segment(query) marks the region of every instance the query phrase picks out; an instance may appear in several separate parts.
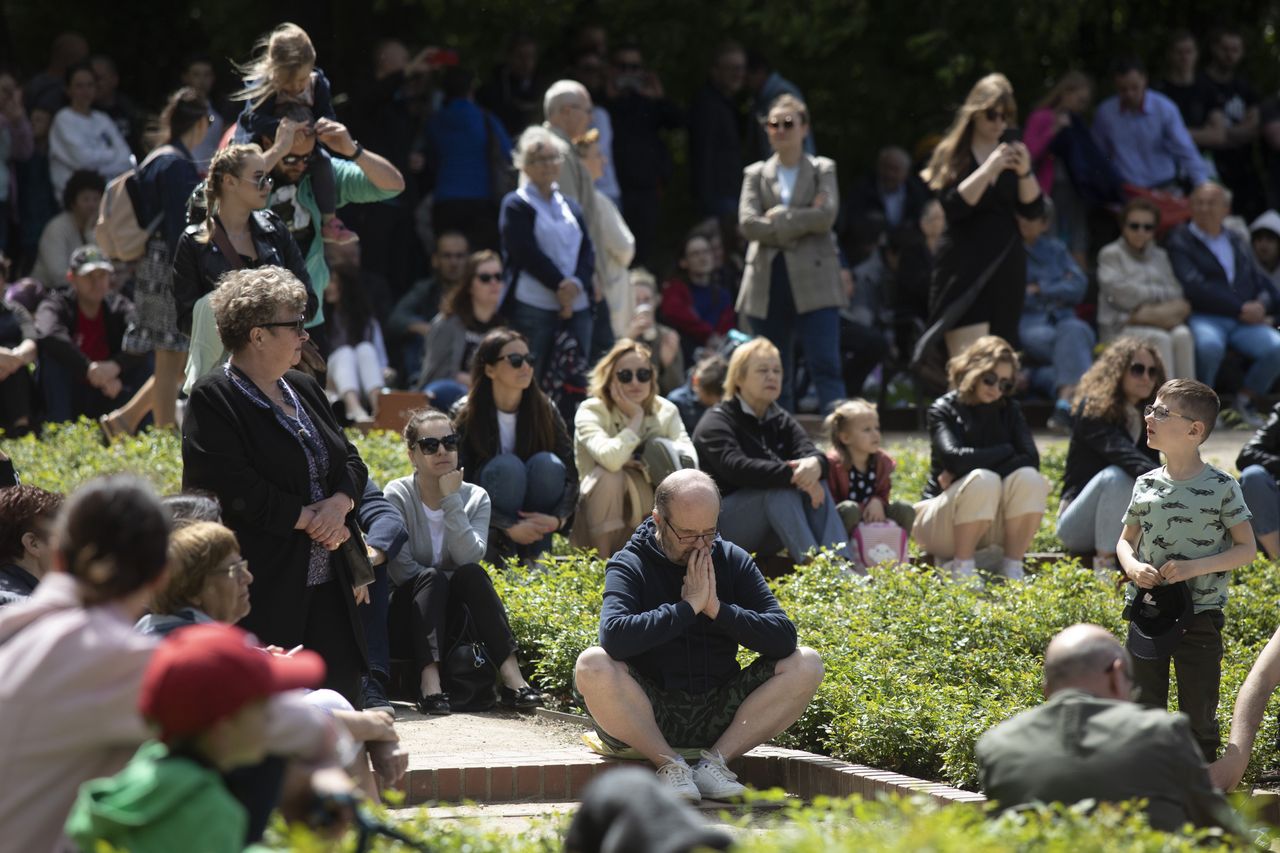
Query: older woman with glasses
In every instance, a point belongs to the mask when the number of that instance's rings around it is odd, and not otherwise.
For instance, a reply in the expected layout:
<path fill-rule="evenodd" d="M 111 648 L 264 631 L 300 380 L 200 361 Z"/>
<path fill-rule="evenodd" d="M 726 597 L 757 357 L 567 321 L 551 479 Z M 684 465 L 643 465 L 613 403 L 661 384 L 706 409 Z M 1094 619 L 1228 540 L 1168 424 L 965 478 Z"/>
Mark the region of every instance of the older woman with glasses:
<path fill-rule="evenodd" d="M 420 679 L 417 709 L 423 714 L 448 715 L 452 706 L 439 668 L 448 650 L 447 637 L 455 636 L 469 617 L 477 637 L 499 664 L 501 702 L 508 707 L 527 708 L 540 705 L 543 696 L 523 678 L 516 655 L 517 645 L 507 621 L 506 612 L 485 569 L 478 564 L 486 553 L 491 511 L 490 497 L 483 488 L 463 480 L 464 471 L 458 468 L 460 440 L 448 416 L 434 409 L 412 412 L 404 430 L 408 456 L 415 473 L 388 483 L 386 497 L 403 514 L 410 540 L 389 565 L 394 586 L 391 631 L 395 638 L 407 638 Z"/>
<path fill-rule="evenodd" d="M 361 703 L 361 675 L 366 666 L 364 636 L 355 605 L 368 597 L 367 589 L 353 585 L 359 556 L 340 547 L 358 531 L 355 508 L 366 486 L 367 470 L 355 447 L 344 436 L 322 387 L 310 377 L 293 369 L 301 357 L 308 290 L 292 273 L 274 266 L 228 273 L 209 299 L 222 343 L 231 354 L 228 362 L 198 381 L 192 391 L 183 425 L 183 489 L 211 492 L 223 507 L 224 523 L 237 534 L 242 553 L 259 572 L 249 591 L 253 610 L 240 623 L 266 643 L 288 648 L 301 644 L 320 653 L 327 663 L 326 684 L 358 707 Z"/>
<path fill-rule="evenodd" d="M 945 561 L 942 566 L 958 579 L 975 575 L 977 550 L 990 545 L 1003 552 L 1001 573 L 1012 580 L 1023 577 L 1023 558 L 1038 528 L 1052 484 L 1039 471 L 1039 457 L 1033 436 L 1017 402 L 1011 396 L 1020 361 L 1008 342 L 996 336 L 983 336 L 947 363 L 951 390 L 934 402 L 926 414 L 932 445 L 930 472 L 921 502 L 916 503 L 912 534 L 923 550 Z"/>
<path fill-rule="evenodd" d="M 595 366 L 590 379 L 589 398 L 579 406 L 575 418 L 574 451 L 581 487 L 578 522 L 575 528 L 575 544 L 593 546 L 603 558 L 620 549 L 651 510 L 656 483 L 641 459 L 648 443 L 665 444 L 666 454 L 687 460 L 687 467 L 696 467 L 697 455 L 675 405 L 658 394 L 658 383 L 648 345 L 622 337 Z"/>
<path fill-rule="evenodd" d="M 1195 378 L 1195 345 L 1191 330 L 1186 323 L 1191 307 L 1173 270 L 1167 252 L 1154 242 L 1160 223 L 1160 209 L 1148 199 L 1135 198 L 1126 205 L 1121 216 L 1121 236 L 1101 249 L 1097 258 L 1098 304 L 1098 327 L 1101 340 L 1108 343 L 1122 336 L 1132 336 L 1148 341 L 1154 346 L 1171 378 Z"/>
<path fill-rule="evenodd" d="M 141 618 L 135 627 L 140 633 L 166 636 L 173 631 L 190 625 L 211 622 L 235 624 L 247 615 L 251 608 L 249 590 L 253 580 L 247 560 L 241 556 L 235 533 L 217 522 L 202 521 L 188 524 L 174 531 L 170 539 L 169 572 L 166 585 L 157 591 L 149 613 Z"/>
<path fill-rule="evenodd" d="M 577 202 L 563 195 L 557 182 L 564 157 L 551 131 L 535 125 L 522 132 L 515 149 L 514 163 L 525 175 L 523 186 L 503 197 L 499 220 L 504 260 L 511 285 L 504 307 L 513 328 L 524 334 L 539 365 L 539 377 L 549 361 L 561 319 L 584 355 L 591 351 L 593 320 L 595 255 L 584 214 Z"/>

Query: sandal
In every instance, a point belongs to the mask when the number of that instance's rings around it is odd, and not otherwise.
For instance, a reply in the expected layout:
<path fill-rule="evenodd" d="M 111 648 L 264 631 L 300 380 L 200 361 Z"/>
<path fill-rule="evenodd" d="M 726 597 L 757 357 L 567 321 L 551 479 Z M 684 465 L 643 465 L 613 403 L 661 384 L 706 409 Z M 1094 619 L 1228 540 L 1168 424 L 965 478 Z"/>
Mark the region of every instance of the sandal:
<path fill-rule="evenodd" d="M 104 445 L 109 447 L 117 438 L 131 434 L 118 416 L 108 415 L 99 416 L 98 423 L 100 428 L 102 441 Z"/>

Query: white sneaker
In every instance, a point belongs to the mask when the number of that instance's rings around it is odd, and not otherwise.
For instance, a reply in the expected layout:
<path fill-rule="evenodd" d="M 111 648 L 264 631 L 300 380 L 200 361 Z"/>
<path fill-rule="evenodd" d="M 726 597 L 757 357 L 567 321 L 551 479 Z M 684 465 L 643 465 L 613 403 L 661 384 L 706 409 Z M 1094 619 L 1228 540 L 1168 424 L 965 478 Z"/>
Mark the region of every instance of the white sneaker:
<path fill-rule="evenodd" d="M 677 757 L 663 756 L 669 760 L 655 771 L 659 779 L 663 782 L 676 794 L 687 801 L 693 803 L 700 803 L 702 796 L 698 786 L 694 780 L 693 771 L 682 758 Z"/>
<path fill-rule="evenodd" d="M 702 759 L 692 771 L 692 780 L 703 798 L 715 800 L 726 800 L 741 797 L 747 787 L 737 781 L 736 774 L 729 770 L 721 753 L 703 750 L 701 753 Z"/>
<path fill-rule="evenodd" d="M 972 578 L 977 576 L 977 569 L 975 560 L 971 559 L 963 560 L 957 560 L 953 559 L 942 564 L 943 570 L 950 574 L 956 580 L 962 580 Z"/>

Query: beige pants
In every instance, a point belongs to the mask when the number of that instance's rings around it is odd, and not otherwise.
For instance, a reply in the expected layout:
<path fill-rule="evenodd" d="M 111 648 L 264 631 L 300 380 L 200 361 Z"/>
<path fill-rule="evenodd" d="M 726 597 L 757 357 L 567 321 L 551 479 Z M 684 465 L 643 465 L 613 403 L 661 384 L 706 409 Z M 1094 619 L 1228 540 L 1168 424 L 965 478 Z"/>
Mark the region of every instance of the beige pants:
<path fill-rule="evenodd" d="M 991 526 L 976 545 L 978 549 L 993 545 L 1003 545 L 1003 520 L 1029 514 L 1044 514 L 1051 484 L 1037 469 L 1025 467 L 1016 470 L 1004 478 L 987 469 L 975 470 L 956 481 L 942 494 L 916 503 L 912 536 L 923 550 L 940 560 L 950 559 L 955 555 L 954 530 L 956 525 L 975 522 L 991 522 Z"/>
<path fill-rule="evenodd" d="M 981 337 L 989 334 L 989 323 L 979 323 L 954 328 L 944 333 L 944 337 L 949 357 L 954 357 L 966 349 Z"/>
<path fill-rule="evenodd" d="M 1122 329 L 1122 335 L 1136 337 L 1148 342 L 1159 352 L 1168 378 L 1195 378 L 1195 348 L 1193 336 L 1188 326 L 1183 323 L 1170 330 L 1166 330 L 1150 326 L 1127 326 Z"/>
<path fill-rule="evenodd" d="M 626 467 L 616 472 L 611 472 L 598 465 L 581 481 L 579 503 L 571 540 L 576 547 L 588 547 L 600 537 L 616 533 L 621 546 L 652 509 L 654 493 L 642 471 Z"/>

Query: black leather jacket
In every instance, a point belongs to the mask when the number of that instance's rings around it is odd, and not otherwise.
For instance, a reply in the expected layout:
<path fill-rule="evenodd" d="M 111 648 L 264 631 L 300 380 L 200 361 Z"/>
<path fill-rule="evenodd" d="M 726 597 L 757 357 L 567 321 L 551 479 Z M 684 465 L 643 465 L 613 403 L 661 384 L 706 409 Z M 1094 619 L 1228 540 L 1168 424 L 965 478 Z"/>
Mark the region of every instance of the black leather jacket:
<path fill-rule="evenodd" d="M 1039 457 L 1033 436 L 1017 402 L 1006 397 L 992 404 L 970 405 L 959 401 L 957 391 L 951 391 L 936 400 L 927 412 L 927 423 L 931 440 L 931 465 L 923 496 L 928 499 L 941 493 L 938 478 L 943 471 L 948 471 L 958 479 L 975 470 L 984 469 L 991 470 L 1003 477 L 1022 467 L 1039 468 Z M 998 420 L 999 442 L 981 441 L 978 434 L 981 424 L 993 416 Z"/>
<path fill-rule="evenodd" d="M 194 305 L 201 297 L 213 290 L 222 275 L 239 267 L 229 261 L 213 241 L 203 239 L 204 227 L 203 223 L 187 227 L 179 239 L 174 258 L 174 292 L 180 330 L 190 333 Z M 282 220 L 270 210 L 258 210 L 251 215 L 249 222 L 258 257 L 257 266 L 274 265 L 290 270 L 305 285 L 308 295 L 306 313 L 308 319 L 313 318 L 319 306 L 302 253 Z"/>
<path fill-rule="evenodd" d="M 1239 452 L 1236 462 L 1237 469 L 1241 471 L 1251 465 L 1260 465 L 1274 477 L 1280 478 L 1280 404 L 1277 404 L 1268 420 L 1250 439 Z"/>
<path fill-rule="evenodd" d="M 1146 430 L 1142 429 L 1136 444 L 1122 426 L 1100 418 L 1093 417 L 1087 418 L 1078 416 L 1071 434 L 1064 470 L 1062 492 L 1062 502 L 1073 500 L 1097 474 L 1107 467 L 1116 465 L 1135 478 L 1160 465 L 1158 452 L 1149 448 L 1146 441 Z"/>

